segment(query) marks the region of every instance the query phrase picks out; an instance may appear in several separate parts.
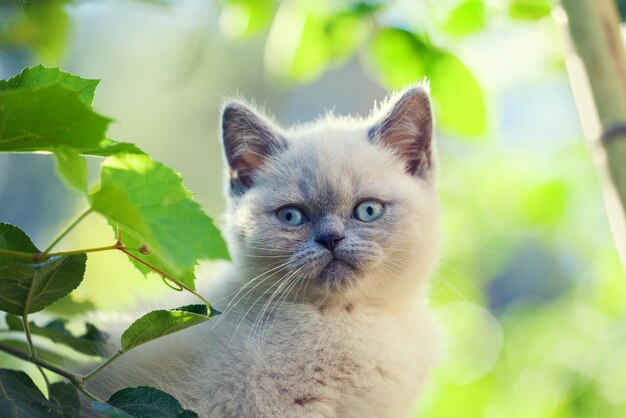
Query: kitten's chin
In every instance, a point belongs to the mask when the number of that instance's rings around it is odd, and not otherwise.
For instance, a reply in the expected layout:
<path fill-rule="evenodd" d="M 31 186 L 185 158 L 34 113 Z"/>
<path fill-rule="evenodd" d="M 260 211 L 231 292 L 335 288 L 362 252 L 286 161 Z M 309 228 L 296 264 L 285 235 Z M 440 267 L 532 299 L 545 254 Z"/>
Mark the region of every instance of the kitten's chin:
<path fill-rule="evenodd" d="M 359 278 L 359 271 L 346 261 L 334 257 L 321 271 L 318 276 L 318 280 L 321 285 L 329 288 L 334 291 L 340 291 L 349 287 L 352 287 Z"/>

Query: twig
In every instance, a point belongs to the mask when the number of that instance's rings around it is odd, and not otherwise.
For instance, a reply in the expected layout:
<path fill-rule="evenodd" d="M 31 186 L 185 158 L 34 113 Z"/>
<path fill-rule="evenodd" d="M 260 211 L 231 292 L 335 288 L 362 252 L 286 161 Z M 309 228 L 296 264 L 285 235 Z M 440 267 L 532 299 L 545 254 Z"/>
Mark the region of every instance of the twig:
<path fill-rule="evenodd" d="M 61 232 L 43 252 L 44 255 L 50 252 L 54 246 L 55 246 L 68 234 L 85 218 L 94 210 L 90 208 L 81 214 L 66 228 Z"/>
<path fill-rule="evenodd" d="M 64 377 L 74 384 L 82 384 L 82 377 L 67 371 L 47 362 L 44 360 L 37 358 L 32 358 L 29 354 L 5 345 L 0 343 L 0 350 L 16 357 L 42 367 L 54 373 Z"/>

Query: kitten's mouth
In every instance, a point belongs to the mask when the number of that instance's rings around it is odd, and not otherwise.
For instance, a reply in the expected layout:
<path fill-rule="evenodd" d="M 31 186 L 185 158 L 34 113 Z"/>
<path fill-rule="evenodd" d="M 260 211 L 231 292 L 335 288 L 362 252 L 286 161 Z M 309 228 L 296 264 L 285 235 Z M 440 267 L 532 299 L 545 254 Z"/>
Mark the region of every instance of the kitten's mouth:
<path fill-rule="evenodd" d="M 320 278 L 324 280 L 329 280 L 335 282 L 339 280 L 344 280 L 351 276 L 356 269 L 348 262 L 340 258 L 334 257 L 322 270 L 320 274 Z"/>

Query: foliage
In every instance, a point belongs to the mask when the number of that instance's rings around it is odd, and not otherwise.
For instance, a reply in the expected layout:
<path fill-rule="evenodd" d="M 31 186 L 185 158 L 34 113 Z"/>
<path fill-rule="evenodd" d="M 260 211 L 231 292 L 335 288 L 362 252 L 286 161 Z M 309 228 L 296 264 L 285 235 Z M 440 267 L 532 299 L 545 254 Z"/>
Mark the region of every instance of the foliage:
<path fill-rule="evenodd" d="M 84 197 L 91 207 L 71 224 L 42 252 L 26 234 L 16 226 L 0 222 L 0 309 L 6 312 L 7 331 L 25 332 L 29 350 L 9 340 L 0 342 L 0 350 L 36 364 L 44 376 L 47 370 L 67 378 L 70 383 L 58 382 L 49 385 L 47 399 L 25 373 L 0 368 L 0 380 L 4 389 L 0 395 L 0 410 L 12 410 L 15 417 L 48 416 L 79 416 L 78 390 L 94 399 L 99 410 L 110 417 L 114 413 L 137 417 L 152 416 L 193 417 L 194 413 L 182 410 L 179 403 L 169 395 L 152 388 L 125 389 L 113 395 L 108 405 L 87 392 L 83 383 L 129 350 L 160 337 L 206 321 L 217 313 L 194 289 L 194 266 L 201 259 L 228 258 L 226 246 L 213 222 L 201 209 L 176 173 L 130 144 L 115 142 L 105 136 L 109 120 L 96 113 L 91 106 L 98 81 L 80 78 L 55 68 L 35 66 L 0 84 L 0 152 L 52 152 L 55 156 L 59 176 Z M 132 259 L 144 275 L 155 272 L 181 290 L 186 289 L 199 297 L 205 304 L 150 312 L 131 325 L 121 337 L 121 350 L 88 375 L 79 376 L 48 362 L 43 358 L 56 358 L 47 350 L 40 350 L 34 346 L 32 336 L 38 336 L 90 356 L 100 357 L 107 352 L 106 335 L 87 322 L 85 334 L 76 336 L 66 329 L 66 319 L 54 319 L 42 327 L 29 320 L 28 315 L 42 310 L 67 297 L 83 280 L 88 252 L 119 251 Z M 53 248 L 91 212 L 99 213 L 107 219 L 117 232 L 117 241 L 109 246 L 52 253 Z M 84 154 L 108 156 L 102 163 L 101 183 L 89 192 Z"/>

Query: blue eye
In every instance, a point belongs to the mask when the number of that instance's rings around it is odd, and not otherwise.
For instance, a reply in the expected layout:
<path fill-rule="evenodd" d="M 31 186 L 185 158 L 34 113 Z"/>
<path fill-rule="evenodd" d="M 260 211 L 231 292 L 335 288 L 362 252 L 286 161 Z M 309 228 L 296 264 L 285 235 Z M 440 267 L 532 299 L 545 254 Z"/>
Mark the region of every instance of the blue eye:
<path fill-rule="evenodd" d="M 363 222 L 371 222 L 375 220 L 381 216 L 383 212 L 384 208 L 382 203 L 374 200 L 365 200 L 357 205 L 354 210 L 354 217 Z"/>
<path fill-rule="evenodd" d="M 277 212 L 277 216 L 280 221 L 286 224 L 293 226 L 297 226 L 303 224 L 307 219 L 305 213 L 301 209 L 294 207 L 284 207 Z"/>

